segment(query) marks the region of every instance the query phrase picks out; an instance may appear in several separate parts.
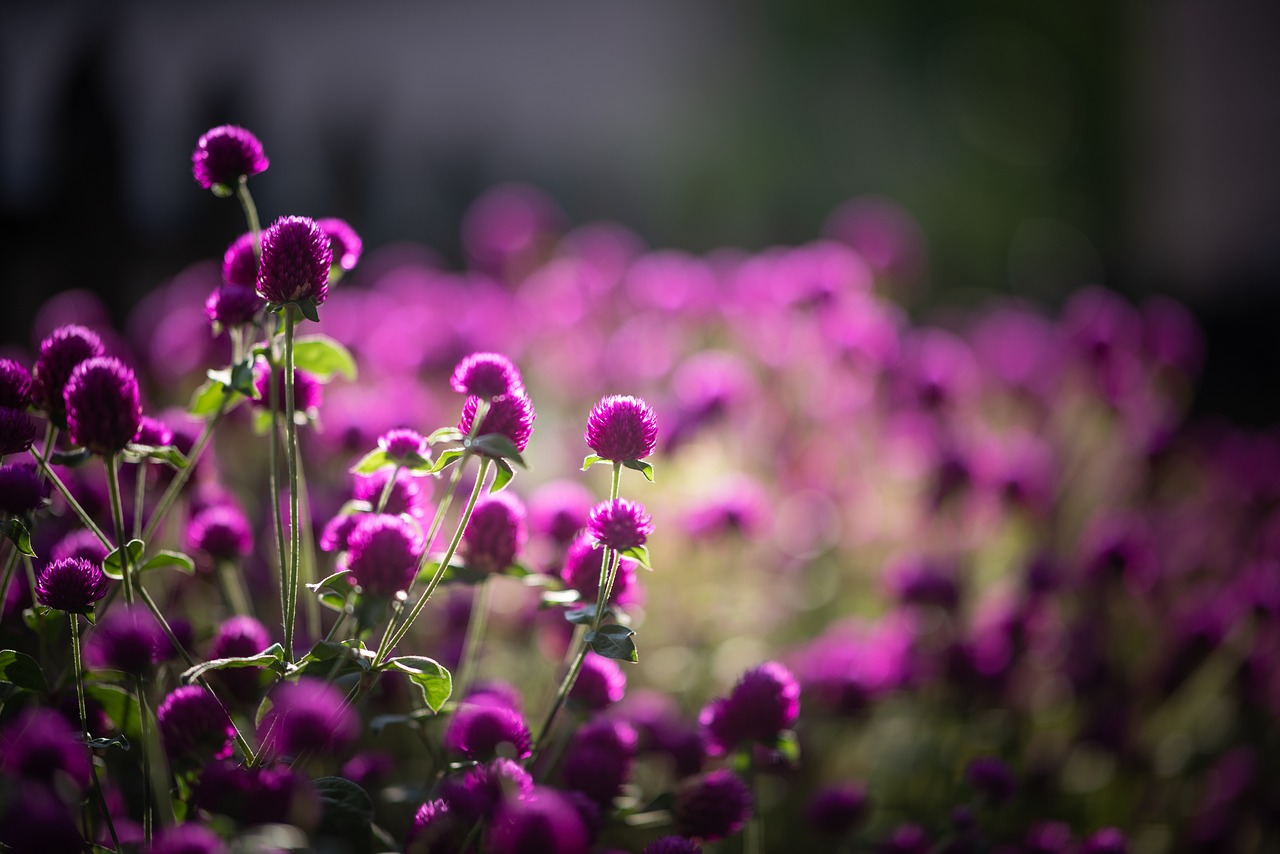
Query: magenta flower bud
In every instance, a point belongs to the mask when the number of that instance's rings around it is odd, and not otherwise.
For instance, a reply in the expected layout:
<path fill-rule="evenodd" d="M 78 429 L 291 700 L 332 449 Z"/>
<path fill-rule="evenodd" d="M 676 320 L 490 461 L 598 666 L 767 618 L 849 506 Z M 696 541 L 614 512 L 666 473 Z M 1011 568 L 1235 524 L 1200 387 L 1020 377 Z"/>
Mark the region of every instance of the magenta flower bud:
<path fill-rule="evenodd" d="M 231 327 L 253 323 L 256 312 L 263 306 L 263 302 L 254 288 L 231 284 L 224 284 L 213 290 L 205 301 L 205 313 L 210 322 L 221 327 Z"/>
<path fill-rule="evenodd" d="M 440 784 L 440 796 L 447 802 L 452 813 L 469 824 L 490 818 L 504 799 L 528 797 L 535 785 L 531 776 L 519 763 L 509 759 L 499 758 L 485 764 L 475 766 L 467 772 L 448 776 Z"/>
<path fill-rule="evenodd" d="M 261 255 L 256 287 L 258 294 L 268 302 L 279 305 L 305 300 L 314 300 L 316 305 L 322 304 L 326 298 L 332 257 L 328 238 L 315 222 L 309 218 L 292 216 L 279 218 L 261 235 Z"/>
<path fill-rule="evenodd" d="M 724 755 L 746 741 L 767 741 L 775 738 L 783 731 L 793 726 L 799 715 L 800 685 L 790 671 L 777 662 L 767 662 L 744 673 L 727 698 L 720 698 L 705 706 L 698 720 L 707 738 L 709 752 L 713 755 Z"/>
<path fill-rule="evenodd" d="M 834 837 L 842 836 L 864 819 L 867 813 L 868 801 L 865 787 L 859 784 L 841 784 L 826 787 L 818 791 L 810 800 L 806 814 L 809 825 L 823 834 Z"/>
<path fill-rule="evenodd" d="M 655 451 L 657 436 L 657 418 L 652 408 L 643 400 L 632 396 L 612 395 L 601 399 L 593 408 L 588 417 L 584 438 L 589 447 L 602 459 L 616 462 L 645 459 Z"/>
<path fill-rule="evenodd" d="M 504 395 L 492 399 L 488 409 L 475 435 L 501 434 L 507 437 L 520 453 L 524 451 L 531 435 L 536 414 L 530 400 L 522 395 Z M 473 395 L 466 399 L 457 429 L 465 434 L 470 434 L 481 399 Z"/>
<path fill-rule="evenodd" d="M 555 790 L 538 786 L 526 798 L 504 801 L 494 818 L 487 836 L 487 848 L 494 854 L 530 854 L 534 852 L 555 852 L 559 854 L 587 854 L 590 843 L 587 829 L 582 818 L 571 801 Z"/>
<path fill-rule="evenodd" d="M 486 399 L 510 394 L 525 395 L 522 378 L 514 363 L 506 356 L 495 353 L 480 352 L 469 355 L 457 365 L 450 381 L 452 388 L 460 393 Z"/>
<path fill-rule="evenodd" d="M 566 788 L 583 794 L 599 806 L 604 807 L 610 804 L 630 777 L 632 761 L 636 753 L 638 738 L 636 731 L 630 724 L 620 721 L 598 719 L 579 728 L 565 754 L 562 769 L 562 777 Z"/>
<path fill-rule="evenodd" d="M 620 551 L 643 546 L 654 529 L 651 518 L 640 503 L 621 498 L 598 504 L 591 512 L 586 532 L 599 544 Z"/>
<path fill-rule="evenodd" d="M 0 407 L 21 410 L 27 409 L 33 403 L 33 381 L 31 375 L 24 366 L 17 362 L 9 359 L 0 359 Z"/>
<path fill-rule="evenodd" d="M 16 517 L 38 510 L 44 506 L 47 496 L 46 488 L 36 471 L 34 464 L 20 463 L 0 466 L 0 513 Z"/>
<path fill-rule="evenodd" d="M 256 288 L 259 269 L 259 262 L 255 250 L 252 233 L 246 232 L 235 239 L 228 247 L 224 254 L 222 269 L 223 283 L 252 290 Z"/>
<path fill-rule="evenodd" d="M 63 428 L 67 427 L 64 391 L 73 370 L 83 362 L 103 355 L 104 349 L 99 337 L 89 329 L 76 325 L 68 325 L 57 328 L 41 343 L 39 356 L 32 375 L 32 398 L 37 407 L 46 412 L 55 425 Z"/>
<path fill-rule="evenodd" d="M 264 742 L 273 745 L 276 752 L 295 757 L 304 751 L 340 752 L 354 742 L 360 735 L 360 720 L 352 709 L 345 706 L 343 692 L 319 679 L 304 677 L 295 683 L 283 681 L 271 693 L 272 707 L 264 717 L 259 727 L 260 736 Z"/>
<path fill-rule="evenodd" d="M 225 854 L 227 848 L 221 837 L 207 827 L 193 823 L 187 823 L 164 829 L 149 850 L 150 854 Z"/>
<path fill-rule="evenodd" d="M 313 416 L 317 413 L 323 401 L 323 386 L 311 375 L 295 368 L 294 375 L 294 404 L 295 412 Z M 273 373 L 265 362 L 258 362 L 254 367 L 255 387 L 260 397 L 251 402 L 255 407 L 269 411 L 270 407 L 269 386 L 269 375 Z M 273 372 L 276 379 L 277 398 L 280 414 L 285 412 L 285 385 L 283 368 Z"/>
<path fill-rule="evenodd" d="M 233 190 L 240 180 L 261 173 L 270 166 L 261 143 L 251 132 L 235 125 L 224 125 L 213 128 L 200 137 L 192 156 L 194 178 L 202 188 L 216 190 L 220 187 L 227 192 Z"/>
<path fill-rule="evenodd" d="M 71 613 L 87 613 L 92 611 L 94 604 L 105 596 L 108 590 L 108 580 L 99 565 L 77 557 L 49 562 L 39 574 L 36 584 L 36 596 L 39 602 L 47 607 Z"/>
<path fill-rule="evenodd" d="M 378 440 L 378 446 L 391 461 L 400 465 L 418 465 L 422 460 L 431 458 L 428 442 L 425 437 L 417 431 L 410 429 L 393 429 L 382 435 Z"/>
<path fill-rule="evenodd" d="M 643 849 L 642 854 L 701 854 L 702 850 L 700 846 L 692 840 L 681 836 L 664 836 L 651 843 Z"/>
<path fill-rule="evenodd" d="M 513 758 L 522 759 L 531 756 L 531 737 L 528 727 L 519 713 L 505 705 L 489 701 L 468 700 L 457 707 L 444 734 L 444 747 L 475 761 L 485 761 L 496 757 L 502 751 L 511 751 Z"/>
<path fill-rule="evenodd" d="M 230 758 L 233 751 L 234 728 L 216 697 L 199 685 L 186 685 L 178 688 L 169 693 L 156 709 L 158 728 L 168 755 L 171 759 L 193 757 L 205 760 Z"/>
<path fill-rule="evenodd" d="M 64 391 L 67 423 L 72 442 L 102 456 L 110 456 L 123 450 L 137 435 L 142 417 L 137 380 L 132 370 L 114 357 L 97 357 L 83 362 L 72 372 Z"/>
<path fill-rule="evenodd" d="M 502 572 L 515 561 L 527 540 L 525 519 L 526 511 L 519 499 L 508 491 L 488 496 L 476 503 L 463 536 L 460 553 L 468 569 L 480 575 L 487 575 Z"/>
<path fill-rule="evenodd" d="M 361 517 L 369 514 L 361 513 L 339 514 L 328 521 L 322 531 L 319 541 L 320 550 L 325 552 L 346 551 L 348 540 L 350 534 Z"/>
<path fill-rule="evenodd" d="M 368 514 L 361 517 L 347 537 L 347 563 L 352 580 L 369 595 L 388 598 L 409 587 L 416 572 L 423 545 L 418 527 L 403 517 L 386 514 Z"/>
<path fill-rule="evenodd" d="M 523 702 L 519 691 L 512 684 L 499 680 L 482 680 L 477 682 L 465 697 L 466 701 L 494 703 L 505 706 L 519 713 L 523 713 Z M 467 614 L 460 628 L 464 628 L 470 616 L 470 604 L 468 604 Z"/>
<path fill-rule="evenodd" d="M 118 670 L 130 675 L 141 676 L 163 657 L 170 645 L 151 613 L 142 607 L 137 605 L 114 608 L 88 635 L 85 653 L 86 659 L 93 667 Z"/>
<path fill-rule="evenodd" d="M 620 701 L 624 697 L 627 681 L 625 673 L 616 661 L 600 656 L 593 652 L 589 652 L 584 659 L 580 673 L 568 697 L 569 702 L 589 711 L 599 712 Z"/>
<path fill-rule="evenodd" d="M 746 784 L 730 771 L 721 769 L 702 776 L 686 779 L 680 783 L 675 792 L 674 818 L 677 831 L 681 834 L 711 842 L 732 836 L 744 827 L 751 814 L 753 804 L 750 792 Z"/>
<path fill-rule="evenodd" d="M 36 435 L 36 425 L 34 419 L 24 411 L 0 406 L 0 457 L 25 452 L 32 446 Z"/>
<path fill-rule="evenodd" d="M 595 541 L 584 532 L 567 549 L 561 572 L 562 579 L 568 587 L 579 591 L 584 601 L 594 603 L 598 599 L 600 573 L 604 551 L 595 546 Z M 609 603 L 623 606 L 638 601 L 635 586 L 636 562 L 629 559 L 622 559 L 619 565 L 613 588 L 610 592 Z"/>
<path fill-rule="evenodd" d="M 186 535 L 188 546 L 195 550 L 205 552 L 216 561 L 235 561 L 250 554 L 253 548 L 252 532 L 248 520 L 238 507 L 228 504 L 218 504 L 206 508 L 195 515 L 188 524 Z"/>
<path fill-rule="evenodd" d="M 315 222 L 329 240 L 333 266 L 338 266 L 343 272 L 349 272 L 357 265 L 362 253 L 363 244 L 361 238 L 347 222 L 338 218 L 324 218 Z"/>
<path fill-rule="evenodd" d="M 109 554 L 107 547 L 101 542 L 93 532 L 87 529 L 78 529 L 69 533 L 53 546 L 50 553 L 50 560 L 55 561 L 72 558 L 81 558 L 91 563 L 101 565 L 106 559 Z"/>

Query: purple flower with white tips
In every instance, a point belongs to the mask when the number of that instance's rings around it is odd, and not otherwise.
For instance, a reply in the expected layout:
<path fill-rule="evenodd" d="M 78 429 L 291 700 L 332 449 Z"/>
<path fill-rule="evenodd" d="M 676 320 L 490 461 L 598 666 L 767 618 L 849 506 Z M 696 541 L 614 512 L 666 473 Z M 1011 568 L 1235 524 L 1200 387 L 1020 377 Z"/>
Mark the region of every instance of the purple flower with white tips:
<path fill-rule="evenodd" d="M 612 395 L 601 399 L 593 408 L 588 417 L 584 438 L 588 446 L 602 459 L 617 462 L 645 459 L 655 451 L 658 430 L 656 413 L 644 400 L 632 396 Z"/>
<path fill-rule="evenodd" d="M 192 155 L 193 177 L 202 188 L 231 190 L 243 178 L 251 177 L 266 170 L 270 164 L 261 143 L 256 136 L 244 128 L 233 125 L 223 125 L 211 129 L 201 136 Z"/>
<path fill-rule="evenodd" d="M 486 399 L 512 394 L 521 395 L 525 393 L 521 375 L 512 361 L 503 354 L 482 352 L 472 354 L 463 359 L 456 367 L 450 381 L 452 388 L 460 393 Z"/>
<path fill-rule="evenodd" d="M 314 221 L 304 217 L 291 216 L 280 218 L 262 234 L 260 263 L 256 284 L 257 293 L 266 301 L 278 305 L 312 299 L 316 305 L 322 304 L 327 296 L 332 255 L 328 238 Z"/>

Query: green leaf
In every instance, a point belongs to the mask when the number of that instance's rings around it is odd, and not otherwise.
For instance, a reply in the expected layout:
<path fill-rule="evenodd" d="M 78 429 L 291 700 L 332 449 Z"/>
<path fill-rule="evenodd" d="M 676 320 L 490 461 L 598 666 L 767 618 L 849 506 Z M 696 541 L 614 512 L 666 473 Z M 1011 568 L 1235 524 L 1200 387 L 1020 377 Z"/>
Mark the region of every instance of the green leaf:
<path fill-rule="evenodd" d="M 48 462 L 53 465 L 58 465 L 69 468 L 75 468 L 85 464 L 92 458 L 91 452 L 86 448 L 78 448 L 65 451 L 55 451 L 50 456 Z"/>
<path fill-rule="evenodd" d="M 247 398 L 259 399 L 261 396 L 257 386 L 256 357 L 252 355 L 231 366 L 229 379 L 226 383 L 232 391 L 240 394 Z"/>
<path fill-rule="evenodd" d="M 396 465 L 387 455 L 385 451 L 376 449 L 367 454 L 348 470 L 353 474 L 372 474 L 384 468 L 392 468 Z"/>
<path fill-rule="evenodd" d="M 436 459 L 430 470 L 431 473 L 437 473 L 441 471 L 465 456 L 468 452 L 461 449 L 450 449 L 441 453 Z"/>
<path fill-rule="evenodd" d="M 569 622 L 576 625 L 590 625 L 594 620 L 596 612 L 596 603 L 591 603 L 565 612 L 565 619 Z M 610 614 L 612 609 L 607 606 L 605 612 L 606 615 Z"/>
<path fill-rule="evenodd" d="M 489 490 L 490 494 L 496 493 L 502 490 L 514 478 L 515 472 L 504 458 L 496 460 L 496 471 L 494 480 Z"/>
<path fill-rule="evenodd" d="M 194 682 L 206 673 L 215 670 L 251 667 L 269 667 L 282 673 L 284 669 L 284 650 L 280 644 L 276 643 L 257 655 L 215 659 L 192 667 L 183 672 L 180 677 L 183 682 L 189 684 Z"/>
<path fill-rule="evenodd" d="M 584 459 L 582 467 L 582 472 L 587 470 L 597 463 L 606 462 L 603 458 L 595 454 L 589 454 Z"/>
<path fill-rule="evenodd" d="M 429 713 L 425 709 L 406 714 L 384 714 L 373 717 L 369 722 L 370 733 L 376 736 L 385 728 L 392 725 L 404 725 L 416 728 L 421 722 L 429 717 Z"/>
<path fill-rule="evenodd" d="M 140 720 L 137 698 L 134 692 L 116 684 L 98 683 L 86 683 L 85 688 L 86 695 L 95 699 L 112 723 L 126 735 L 132 738 L 140 737 Z"/>
<path fill-rule="evenodd" d="M 395 668 L 407 674 L 422 690 L 424 701 L 431 710 L 438 713 L 452 693 L 452 678 L 448 670 L 433 659 L 419 656 L 403 656 L 390 659 L 385 663 L 384 668 Z"/>
<path fill-rule="evenodd" d="M 337 515 L 340 516 L 352 515 L 358 513 L 370 513 L 374 510 L 372 502 L 352 499 L 344 503 L 339 509 Z"/>
<path fill-rule="evenodd" d="M 335 340 L 325 335 L 309 335 L 298 337 L 294 343 L 294 358 L 295 368 L 309 373 L 322 382 L 328 382 L 337 374 L 349 381 L 354 381 L 357 377 L 357 365 L 353 356 L 347 348 Z"/>
<path fill-rule="evenodd" d="M 46 693 L 48 689 L 43 672 L 38 662 L 30 656 L 11 649 L 0 650 L 0 681 L 13 685 L 18 688 L 40 693 Z"/>
<path fill-rule="evenodd" d="M 321 837 L 341 842 L 341 850 L 353 852 L 369 852 L 372 846 L 373 803 L 368 794 L 357 784 L 344 778 L 333 776 L 315 778 L 313 785 L 318 795 L 322 811 L 320 824 L 316 832 Z"/>
<path fill-rule="evenodd" d="M 300 311 L 303 317 L 312 322 L 318 323 L 319 321 L 317 306 L 314 299 L 311 298 L 294 303 Z"/>
<path fill-rule="evenodd" d="M 628 460 L 621 463 L 624 467 L 641 473 L 650 483 L 654 482 L 653 466 L 646 462 L 639 460 Z"/>
<path fill-rule="evenodd" d="M 374 652 L 367 649 L 358 638 L 340 642 L 325 640 L 320 641 L 287 672 L 287 676 L 304 675 L 316 675 L 328 678 L 331 673 L 336 677 L 352 671 L 367 672 L 370 668 Z"/>
<path fill-rule="evenodd" d="M 427 438 L 428 443 L 432 445 L 444 442 L 461 442 L 466 436 L 455 427 L 443 427 L 430 434 Z"/>
<path fill-rule="evenodd" d="M 125 450 L 124 457 L 127 462 L 140 463 L 148 459 L 168 464 L 178 470 L 186 468 L 189 464 L 185 456 L 174 446 L 152 446 L 130 443 Z"/>
<path fill-rule="evenodd" d="M 161 550 L 149 559 L 138 568 L 139 573 L 164 568 L 172 568 L 189 575 L 194 574 L 195 566 L 193 559 L 187 555 L 182 553 L 168 550 Z"/>
<path fill-rule="evenodd" d="M 20 553 L 29 557 L 36 557 L 35 553 L 32 549 L 29 532 L 22 521 L 11 517 L 0 524 L 4 535 Z"/>
<path fill-rule="evenodd" d="M 635 632 L 630 628 L 618 625 L 603 626 L 597 631 L 588 632 L 584 638 L 593 651 L 606 658 L 634 663 L 638 662 L 638 653 L 633 638 Z"/>
<path fill-rule="evenodd" d="M 523 467 L 528 468 L 519 450 L 507 435 L 499 433 L 491 433 L 480 436 L 469 442 L 468 447 L 491 458 L 504 459 L 509 459 Z"/>
<path fill-rule="evenodd" d="M 323 579 L 319 582 L 306 584 L 307 589 L 315 593 L 320 603 L 331 610 L 339 612 L 344 610 L 348 597 L 354 589 L 348 580 L 349 570 L 343 569 Z"/>
<path fill-rule="evenodd" d="M 649 554 L 646 546 L 640 545 L 621 551 L 620 556 L 634 561 L 646 569 L 652 571 Z"/>
<path fill-rule="evenodd" d="M 123 580 L 122 549 L 116 549 L 106 558 L 103 568 L 104 574 L 116 581 Z M 136 567 L 145 547 L 143 541 L 134 539 L 127 544 L 130 565 Z"/>
<path fill-rule="evenodd" d="M 193 394 L 188 407 L 188 413 L 196 417 L 209 418 L 216 414 L 224 398 L 227 394 L 227 384 L 214 379 L 210 379 L 201 385 Z M 232 410 L 246 398 L 236 393 L 232 393 L 223 409 L 224 413 Z"/>

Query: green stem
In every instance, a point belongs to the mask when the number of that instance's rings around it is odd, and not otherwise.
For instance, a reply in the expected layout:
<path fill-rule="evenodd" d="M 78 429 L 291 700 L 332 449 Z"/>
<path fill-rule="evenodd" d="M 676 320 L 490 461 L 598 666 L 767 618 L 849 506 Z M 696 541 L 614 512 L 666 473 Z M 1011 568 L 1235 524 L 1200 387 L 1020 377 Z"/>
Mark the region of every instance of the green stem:
<path fill-rule="evenodd" d="M 492 585 L 487 577 L 478 582 L 474 596 L 464 643 L 464 650 L 460 663 L 454 689 L 458 697 L 465 696 L 468 688 L 473 679 L 478 663 L 480 644 L 485 632 L 488 613 L 491 607 L 492 593 Z"/>
<path fill-rule="evenodd" d="M 268 362 L 268 396 L 271 424 L 268 439 L 269 490 L 271 494 L 275 535 L 280 574 L 280 606 L 282 630 L 287 617 L 286 599 L 288 566 L 281 505 L 281 493 L 278 468 L 279 442 L 279 393 L 277 379 L 275 375 L 277 368 L 273 357 Z"/>
<path fill-rule="evenodd" d="M 375 513 L 379 514 L 383 513 L 389 500 L 391 493 L 402 467 L 398 462 L 380 493 L 378 501 L 374 509 Z"/>
<path fill-rule="evenodd" d="M 224 413 L 230 394 L 224 393 L 223 398 L 216 412 L 206 424 L 188 456 L 188 465 L 178 471 L 165 490 L 155 508 L 140 539 L 149 543 L 157 528 L 194 472 L 196 467 L 212 437 L 214 429 Z"/>
<path fill-rule="evenodd" d="M 93 737 L 87 725 L 87 715 L 83 681 L 83 669 L 81 653 L 81 641 L 77 613 L 68 613 L 71 628 L 73 663 L 82 736 L 88 739 Z M 90 756 L 90 767 L 92 778 L 93 794 L 110 835 L 115 849 L 119 850 L 120 844 L 110 811 L 106 804 L 93 755 L 92 748 L 88 748 Z"/>
<path fill-rule="evenodd" d="M 143 460 L 137 463 L 135 469 L 135 483 L 134 506 L 135 513 L 133 523 L 132 538 L 140 539 L 144 509 L 147 469 L 147 462 Z"/>
<path fill-rule="evenodd" d="M 0 616 L 2 616 L 5 604 L 8 600 L 8 595 L 13 576 L 18 560 L 20 554 L 16 546 L 10 545 L 10 550 L 4 567 L 2 580 L 0 580 Z"/>
<path fill-rule="evenodd" d="M 218 576 L 227 602 L 236 615 L 252 615 L 253 613 L 249 598 L 237 566 L 232 561 L 218 560 L 217 565 Z"/>
<path fill-rule="evenodd" d="M 144 796 L 143 815 L 143 824 L 144 840 L 148 848 L 152 842 L 154 818 L 153 796 L 151 779 L 152 773 L 150 758 L 151 754 L 150 743 L 150 727 L 148 718 L 149 712 L 142 677 L 136 677 L 134 685 L 139 707 L 141 736 L 140 752 L 143 771 L 143 792 Z"/>
<path fill-rule="evenodd" d="M 290 493 L 290 536 L 288 584 L 285 602 L 286 612 L 284 631 L 284 645 L 287 661 L 291 663 L 294 659 L 293 645 L 297 603 L 297 595 L 301 546 L 301 522 L 299 506 L 299 483 L 294 391 L 294 351 L 295 307 L 289 304 L 284 311 L 284 358 L 286 451 Z"/>
<path fill-rule="evenodd" d="M 261 252 L 261 228 L 256 206 L 247 186 L 247 178 L 242 177 L 236 186 L 236 194 L 244 212 L 253 243 L 255 258 L 260 258 Z"/>
<path fill-rule="evenodd" d="M 113 454 L 107 457 L 108 483 L 112 516 L 120 555 L 124 596 L 127 604 L 132 605 L 136 600 L 132 567 L 125 534 L 122 504 L 118 481 L 119 469 L 119 454 Z"/>
<path fill-rule="evenodd" d="M 744 854 L 762 854 L 763 848 L 764 823 L 758 795 L 758 778 L 754 753 L 754 748 L 750 748 L 750 753 L 748 757 L 748 784 L 752 797 L 752 812 L 744 836 Z"/>
<path fill-rule="evenodd" d="M 84 526 L 91 531 L 108 550 L 114 550 L 115 546 L 74 497 L 65 484 L 57 474 L 48 464 L 45 457 L 33 448 L 28 451 L 36 461 L 41 471 L 51 481 Z"/>

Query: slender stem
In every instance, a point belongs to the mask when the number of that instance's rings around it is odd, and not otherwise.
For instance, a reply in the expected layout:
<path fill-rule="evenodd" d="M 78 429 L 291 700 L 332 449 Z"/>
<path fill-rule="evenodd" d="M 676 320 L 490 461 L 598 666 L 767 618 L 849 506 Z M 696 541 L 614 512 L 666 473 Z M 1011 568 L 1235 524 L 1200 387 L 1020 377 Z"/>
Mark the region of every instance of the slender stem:
<path fill-rule="evenodd" d="M 281 494 L 278 468 L 279 440 L 279 391 L 275 372 L 277 368 L 273 357 L 268 364 L 268 396 L 271 424 L 268 439 L 269 490 L 271 494 L 275 537 L 280 574 L 280 605 L 282 629 L 287 617 L 286 598 L 288 565 L 281 506 Z"/>
<path fill-rule="evenodd" d="M 465 696 L 477 668 L 480 644 L 485 631 L 488 613 L 491 607 L 493 583 L 486 577 L 480 581 L 476 587 L 464 642 L 464 650 L 460 663 L 454 690 L 458 696 Z"/>
<path fill-rule="evenodd" d="M 247 186 L 247 179 L 242 177 L 236 186 L 236 195 L 242 207 L 252 238 L 255 258 L 259 258 L 261 254 L 261 228 L 256 206 Z"/>
<path fill-rule="evenodd" d="M 408 616 L 390 640 L 380 648 L 374 659 L 374 667 L 380 666 L 390 652 L 406 635 L 443 577 L 444 572 L 456 552 L 484 484 L 491 462 L 489 458 L 483 458 L 471 493 L 450 543 L 442 557 L 435 573 Z"/>
<path fill-rule="evenodd" d="M 580 644 L 568 671 L 560 684 L 552 704 L 538 732 L 533 750 L 525 767 L 531 768 L 535 767 L 548 738 L 556 717 L 566 700 L 581 670 L 589 647 L 585 639 Z"/>
<path fill-rule="evenodd" d="M 81 731 L 86 739 L 93 738 L 87 724 L 87 715 L 83 681 L 83 668 L 81 654 L 81 643 L 78 614 L 68 613 L 71 630 L 74 676 L 76 685 Z M 109 809 L 106 804 L 93 755 L 92 748 L 86 745 L 90 755 L 90 767 L 92 778 L 94 798 L 104 819 L 113 843 L 113 847 L 118 850 L 120 846 L 116 830 Z"/>
<path fill-rule="evenodd" d="M 108 550 L 114 550 L 115 546 L 79 503 L 59 476 L 48 464 L 45 457 L 33 448 L 29 452 L 36 461 L 43 474 L 47 477 L 63 497 L 84 526 L 91 531 Z"/>
<path fill-rule="evenodd" d="M 120 555 L 124 594 L 126 603 L 132 605 L 136 600 L 132 567 L 126 541 L 121 498 L 118 481 L 119 469 L 119 454 L 113 454 L 107 457 L 108 483 L 112 515 Z"/>
<path fill-rule="evenodd" d="M 146 486 L 147 466 L 146 460 L 142 460 L 137 463 L 135 467 L 134 515 L 132 533 L 133 539 L 140 539 L 143 523 L 144 507 Z"/>
<path fill-rule="evenodd" d="M 206 424 L 188 456 L 188 465 L 178 471 L 166 488 L 155 508 L 140 539 L 146 542 L 150 541 L 157 528 L 194 472 L 212 436 L 215 427 L 223 415 L 230 395 L 225 393 L 218 409 L 213 416 Z"/>
<path fill-rule="evenodd" d="M 237 567 L 233 562 L 220 559 L 217 563 L 217 571 L 227 602 L 236 615 L 252 615 L 253 613 L 248 595 Z"/>
<path fill-rule="evenodd" d="M 302 587 L 317 582 L 317 566 L 313 520 L 311 510 L 305 469 L 299 462 L 299 493 L 301 550 L 299 557 L 299 592 Z M 307 636 L 313 639 L 321 635 L 321 624 L 320 603 L 316 596 L 302 596 L 302 600 Z"/>
<path fill-rule="evenodd" d="M 294 391 L 294 351 L 295 307 L 289 304 L 284 311 L 284 359 L 286 448 L 290 495 L 290 530 L 289 567 L 285 605 L 284 645 L 287 661 L 292 662 L 294 658 L 293 646 L 301 545 L 301 530 L 299 504 L 299 483 Z"/>
<path fill-rule="evenodd" d="M 8 595 L 12 579 L 18 560 L 20 554 L 16 546 L 10 545 L 10 550 L 4 566 L 2 579 L 0 579 L 0 617 L 3 616 L 4 607 L 8 600 Z"/>
<path fill-rule="evenodd" d="M 375 513 L 379 514 L 383 513 L 388 502 L 398 476 L 403 466 L 397 463 L 380 493 L 378 501 L 374 509 Z"/>
<path fill-rule="evenodd" d="M 149 714 L 145 691 L 141 677 L 135 677 L 134 685 L 139 707 L 141 736 L 140 752 L 143 771 L 143 793 L 144 797 L 143 816 L 144 843 L 149 847 L 153 836 L 154 815 L 150 755 L 151 757 Z"/>
<path fill-rule="evenodd" d="M 749 748 L 750 752 L 748 759 L 748 784 L 752 797 L 752 812 L 744 836 L 744 854 L 761 854 L 764 850 L 763 846 L 764 822 L 758 795 L 758 777 L 754 752 L 754 748 Z"/>

